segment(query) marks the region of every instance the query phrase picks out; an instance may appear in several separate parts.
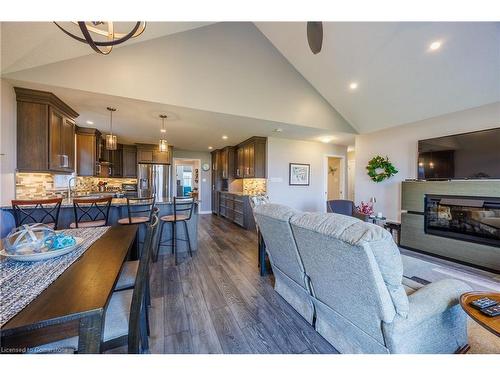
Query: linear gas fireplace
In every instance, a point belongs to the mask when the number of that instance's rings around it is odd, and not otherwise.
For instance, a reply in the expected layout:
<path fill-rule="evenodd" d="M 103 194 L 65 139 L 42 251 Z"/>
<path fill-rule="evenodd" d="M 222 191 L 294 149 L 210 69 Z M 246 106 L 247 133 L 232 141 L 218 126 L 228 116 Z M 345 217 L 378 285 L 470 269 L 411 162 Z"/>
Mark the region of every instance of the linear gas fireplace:
<path fill-rule="evenodd" d="M 493 246 L 500 247 L 500 198 L 476 197 L 433 195 L 425 195 L 425 233 L 443 237 L 451 238 L 466 241 L 486 244 Z"/>

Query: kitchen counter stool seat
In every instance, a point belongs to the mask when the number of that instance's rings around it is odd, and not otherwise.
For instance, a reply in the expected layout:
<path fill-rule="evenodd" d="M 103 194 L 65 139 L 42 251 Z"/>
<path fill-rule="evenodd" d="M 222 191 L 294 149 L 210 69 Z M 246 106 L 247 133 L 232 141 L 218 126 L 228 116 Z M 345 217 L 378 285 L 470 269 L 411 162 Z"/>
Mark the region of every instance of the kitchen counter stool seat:
<path fill-rule="evenodd" d="M 139 224 L 146 223 L 150 221 L 150 218 L 145 216 L 138 216 L 140 217 L 135 217 L 127 218 L 129 217 L 119 219 L 118 222 L 118 223 L 122 225 Z"/>
<path fill-rule="evenodd" d="M 189 219 L 188 215 L 183 215 L 181 214 L 176 217 L 173 215 L 164 215 L 159 219 L 165 222 L 184 221 Z"/>
<path fill-rule="evenodd" d="M 71 229 L 80 228 L 101 227 L 106 225 L 106 220 L 98 220 L 94 221 L 87 221 L 78 223 L 78 225 L 74 222 L 71 223 L 70 226 Z"/>

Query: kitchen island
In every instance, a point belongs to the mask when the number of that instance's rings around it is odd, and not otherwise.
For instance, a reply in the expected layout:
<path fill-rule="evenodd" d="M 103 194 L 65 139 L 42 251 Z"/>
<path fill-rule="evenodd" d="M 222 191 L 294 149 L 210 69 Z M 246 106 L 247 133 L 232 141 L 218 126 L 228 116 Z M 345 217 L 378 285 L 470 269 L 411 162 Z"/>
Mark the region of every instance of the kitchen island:
<path fill-rule="evenodd" d="M 126 198 L 113 198 L 109 212 L 108 225 L 118 225 L 118 219 L 128 217 L 127 202 Z M 65 229 L 69 228 L 70 224 L 75 221 L 72 199 L 64 199 L 61 206 L 58 222 L 58 229 Z M 8 205 L 0 206 L 1 214 L 0 227 L 1 225 L 1 238 L 4 238 L 15 226 L 15 221 L 12 206 Z M 187 221 L 187 226 L 192 250 L 195 251 L 198 249 L 197 231 L 198 227 L 198 211 L 199 203 L 197 200 L 194 205 L 193 211 L 191 219 Z M 154 205 L 159 208 L 159 217 L 167 215 L 173 214 L 173 200 L 168 199 L 164 200 L 157 200 Z M 172 226 L 166 222 L 162 236 L 162 241 L 166 241 L 172 237 Z M 176 237 L 180 239 L 187 239 L 186 235 L 184 225 L 177 225 L 176 230 Z M 179 253 L 187 252 L 188 247 L 186 241 L 177 241 L 177 248 Z M 142 243 L 145 233 L 145 226 L 141 225 L 139 232 L 139 239 Z M 160 250 L 160 254 L 171 252 L 170 246 L 162 246 Z"/>

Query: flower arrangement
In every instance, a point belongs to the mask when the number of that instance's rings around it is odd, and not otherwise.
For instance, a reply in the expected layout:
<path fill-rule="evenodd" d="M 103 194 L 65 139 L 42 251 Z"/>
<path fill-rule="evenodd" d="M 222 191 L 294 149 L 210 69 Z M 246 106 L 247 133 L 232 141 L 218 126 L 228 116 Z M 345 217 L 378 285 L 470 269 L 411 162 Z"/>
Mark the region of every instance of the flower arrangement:
<path fill-rule="evenodd" d="M 361 213 L 367 215 L 373 215 L 374 211 L 373 207 L 373 203 L 366 203 L 362 201 L 361 201 L 359 206 L 356 207 L 357 210 Z"/>

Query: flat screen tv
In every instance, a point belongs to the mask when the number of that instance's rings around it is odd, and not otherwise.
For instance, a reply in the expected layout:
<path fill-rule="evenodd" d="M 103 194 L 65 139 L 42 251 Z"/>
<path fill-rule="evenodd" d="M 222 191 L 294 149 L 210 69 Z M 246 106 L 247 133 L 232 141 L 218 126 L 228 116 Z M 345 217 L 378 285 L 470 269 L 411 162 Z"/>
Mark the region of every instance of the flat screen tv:
<path fill-rule="evenodd" d="M 418 178 L 427 180 L 438 179 L 500 179 L 500 128 L 496 128 L 486 130 L 423 140 L 418 141 Z"/>

